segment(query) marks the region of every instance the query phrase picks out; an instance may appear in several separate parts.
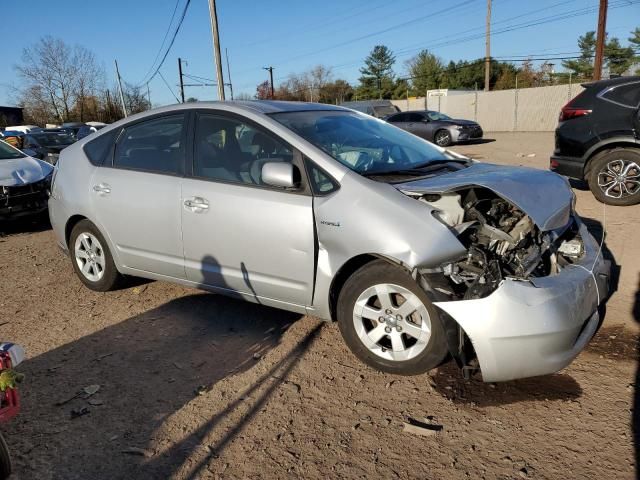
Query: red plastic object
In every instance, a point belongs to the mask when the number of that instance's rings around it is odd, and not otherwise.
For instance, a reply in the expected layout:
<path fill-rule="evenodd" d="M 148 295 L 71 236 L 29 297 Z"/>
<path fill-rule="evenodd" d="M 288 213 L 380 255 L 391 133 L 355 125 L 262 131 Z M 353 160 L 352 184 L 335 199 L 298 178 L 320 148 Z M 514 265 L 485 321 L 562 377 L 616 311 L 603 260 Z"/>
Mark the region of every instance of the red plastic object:
<path fill-rule="evenodd" d="M 20 409 L 20 400 L 18 390 L 14 388 L 8 388 L 2 393 L 0 393 L 0 423 L 8 421 L 18 414 Z M 11 357 L 7 351 L 0 351 L 0 370 L 8 369 L 12 367 Z"/>

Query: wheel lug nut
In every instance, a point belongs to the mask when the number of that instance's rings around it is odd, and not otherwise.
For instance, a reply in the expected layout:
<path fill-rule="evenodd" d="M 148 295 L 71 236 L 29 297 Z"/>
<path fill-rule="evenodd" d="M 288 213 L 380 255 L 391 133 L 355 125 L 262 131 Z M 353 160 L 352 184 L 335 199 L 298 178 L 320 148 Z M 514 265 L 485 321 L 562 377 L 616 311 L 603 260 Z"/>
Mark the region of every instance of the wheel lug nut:
<path fill-rule="evenodd" d="M 386 328 L 385 326 L 385 332 L 387 333 L 391 333 L 392 330 L 391 327 L 387 326 Z"/>
<path fill-rule="evenodd" d="M 392 312 L 392 310 L 390 309 L 386 309 L 386 313 L 389 314 L 393 313 Z"/>
<path fill-rule="evenodd" d="M 400 321 L 402 320 L 402 316 L 398 314 L 397 316 L 396 314 L 396 320 Z"/>
<path fill-rule="evenodd" d="M 380 316 L 379 318 L 379 322 L 382 323 L 384 323 L 385 319 L 384 321 L 384 317 Z"/>
<path fill-rule="evenodd" d="M 397 326 L 396 329 L 399 333 L 400 332 L 402 331 L 402 327 L 401 326 Z"/>

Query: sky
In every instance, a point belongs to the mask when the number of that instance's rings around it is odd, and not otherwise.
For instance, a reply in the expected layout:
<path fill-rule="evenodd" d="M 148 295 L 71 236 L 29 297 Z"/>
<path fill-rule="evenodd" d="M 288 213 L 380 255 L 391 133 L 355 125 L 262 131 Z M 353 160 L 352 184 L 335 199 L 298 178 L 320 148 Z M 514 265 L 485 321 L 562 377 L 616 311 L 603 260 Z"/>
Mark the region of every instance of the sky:
<path fill-rule="evenodd" d="M 299 73 L 320 64 L 332 67 L 333 76 L 356 83 L 364 59 L 375 45 L 384 44 L 396 54 L 395 74 L 406 75 L 406 62 L 422 48 L 427 48 L 444 60 L 476 59 L 484 56 L 485 0 L 278 0 L 264 1 L 242 0 L 216 0 L 223 58 L 228 49 L 234 93 L 254 94 L 256 85 L 269 77 L 263 67 L 273 66 L 276 85 L 292 73 Z M 92 51 L 106 72 L 109 83 L 115 79 L 113 61 L 117 59 L 123 80 L 134 85 L 143 84 L 155 70 L 188 0 L 119 0 L 99 1 L 73 0 L 30 0 L 12 3 L 10 15 L 3 22 L 4 47 L 0 67 L 0 105 L 15 105 L 20 79 L 13 68 L 21 59 L 22 49 L 37 42 L 44 34 L 58 37 L 70 45 L 79 44 Z M 598 0 L 493 0 L 491 51 L 493 57 L 513 58 L 576 55 L 578 35 L 596 29 Z M 191 0 L 176 40 L 160 70 L 171 90 L 158 74 L 149 84 L 153 106 L 175 103 L 178 92 L 177 57 L 185 61 L 184 72 L 198 77 L 215 78 L 211 30 L 207 0 Z M 625 45 L 630 31 L 640 25 L 640 0 L 609 0 L 607 35 L 619 37 Z M 186 87 L 185 95 L 203 100 L 217 100 L 216 87 Z M 548 22 L 523 28 L 510 29 L 537 21 Z M 556 70 L 561 70 L 560 60 L 555 60 Z M 28 22 L 12 21 L 7 19 L 28 19 Z M 167 31 L 169 36 L 161 49 Z"/>

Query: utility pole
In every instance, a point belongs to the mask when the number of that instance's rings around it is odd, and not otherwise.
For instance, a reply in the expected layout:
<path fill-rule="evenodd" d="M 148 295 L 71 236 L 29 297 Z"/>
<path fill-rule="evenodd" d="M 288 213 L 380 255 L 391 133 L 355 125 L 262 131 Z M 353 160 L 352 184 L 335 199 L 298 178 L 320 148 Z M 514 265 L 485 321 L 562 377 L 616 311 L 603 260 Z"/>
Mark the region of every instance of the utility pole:
<path fill-rule="evenodd" d="M 273 68 L 275 67 L 270 66 L 268 67 L 263 67 L 264 70 L 269 71 L 270 77 L 270 86 L 271 98 L 273 101 L 274 97 L 274 91 L 273 72 Z"/>
<path fill-rule="evenodd" d="M 604 53 L 606 30 L 606 21 L 608 5 L 608 0 L 600 0 L 597 33 L 595 55 L 593 77 L 594 81 L 600 80 L 602 76 L 602 68 Z"/>
<path fill-rule="evenodd" d="M 221 57 L 219 41 L 219 36 L 217 16 L 215 0 L 209 0 L 209 9 L 213 40 L 213 46 L 216 69 L 216 76 L 218 91 L 218 100 L 225 101 L 224 83 L 222 69 Z"/>
<path fill-rule="evenodd" d="M 225 52 L 227 68 L 228 85 L 230 90 L 230 94 L 231 100 L 234 100 L 232 83 L 231 79 L 229 63 L 228 49 L 226 48 L 225 47 Z"/>
<path fill-rule="evenodd" d="M 487 0 L 486 30 L 485 49 L 485 75 L 484 90 L 489 92 L 490 86 L 490 55 L 491 57 L 490 48 L 490 36 L 491 18 L 491 14 L 492 0 Z"/>
<path fill-rule="evenodd" d="M 182 67 L 182 63 L 181 58 L 178 58 L 178 63 L 179 75 L 180 83 L 181 103 L 185 103 L 184 89 L 183 76 Z"/>
<path fill-rule="evenodd" d="M 119 72 L 117 61 L 118 60 L 114 60 L 116 72 L 117 82 L 118 80 L 119 91 L 123 112 L 125 117 L 129 116 L 128 115 L 125 102 L 122 88 L 121 79 Z"/>
<path fill-rule="evenodd" d="M 147 90 L 149 106 L 149 109 L 153 108 L 152 107 L 150 92 L 149 83 L 146 84 Z"/>

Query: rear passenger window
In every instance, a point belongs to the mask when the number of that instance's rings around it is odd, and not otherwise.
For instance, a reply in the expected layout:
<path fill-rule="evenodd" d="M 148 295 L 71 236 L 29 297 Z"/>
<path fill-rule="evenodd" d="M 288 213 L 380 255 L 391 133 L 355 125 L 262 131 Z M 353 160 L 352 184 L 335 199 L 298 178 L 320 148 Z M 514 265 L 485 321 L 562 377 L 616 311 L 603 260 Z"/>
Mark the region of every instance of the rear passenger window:
<path fill-rule="evenodd" d="M 604 99 L 621 104 L 625 106 L 636 108 L 640 103 L 640 82 L 635 82 L 635 83 L 618 86 L 608 91 L 602 95 Z"/>
<path fill-rule="evenodd" d="M 125 128 L 118 141 L 114 158 L 114 167 L 152 172 L 157 173 L 176 174 L 181 173 L 184 156 L 183 134 L 185 114 L 179 114 L 159 118 L 135 124 Z"/>
<path fill-rule="evenodd" d="M 93 165 L 100 166 L 106 163 L 109 164 L 111 163 L 110 159 L 106 161 L 112 152 L 112 148 L 121 129 L 115 129 L 100 136 L 84 145 L 84 151 L 89 160 Z"/>

